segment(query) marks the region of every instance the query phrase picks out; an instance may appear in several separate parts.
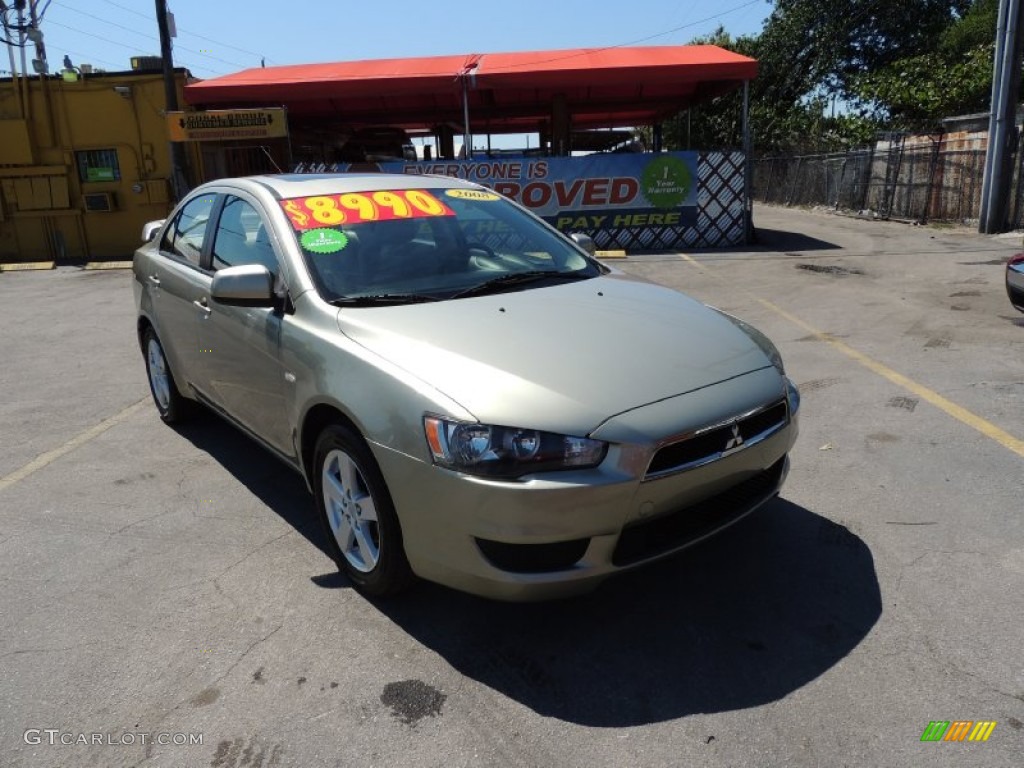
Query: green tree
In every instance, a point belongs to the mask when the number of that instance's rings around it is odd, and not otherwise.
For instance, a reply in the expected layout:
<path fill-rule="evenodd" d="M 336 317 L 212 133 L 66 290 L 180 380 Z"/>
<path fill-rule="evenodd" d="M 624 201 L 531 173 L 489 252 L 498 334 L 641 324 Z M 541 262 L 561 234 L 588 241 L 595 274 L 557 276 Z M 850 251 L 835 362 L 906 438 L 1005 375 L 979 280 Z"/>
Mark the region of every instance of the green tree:
<path fill-rule="evenodd" d="M 991 94 L 995 30 L 998 11 L 998 0 L 977 0 L 963 16 L 953 21 L 939 36 L 931 50 L 894 61 L 886 65 L 859 75 L 851 81 L 851 90 L 866 112 L 886 121 L 896 130 L 928 130 L 937 128 L 940 119 L 952 115 L 987 111 Z"/>
<path fill-rule="evenodd" d="M 878 130 L 940 117 L 965 105 L 977 104 L 990 85 L 995 0 L 777 0 L 759 36 L 733 38 L 722 28 L 692 43 L 714 44 L 759 60 L 759 74 L 750 87 L 750 111 L 754 147 L 756 152 L 826 150 L 866 143 Z M 711 147 L 738 146 L 742 143 L 741 94 L 733 93 L 700 105 L 665 124 L 667 147 Z"/>

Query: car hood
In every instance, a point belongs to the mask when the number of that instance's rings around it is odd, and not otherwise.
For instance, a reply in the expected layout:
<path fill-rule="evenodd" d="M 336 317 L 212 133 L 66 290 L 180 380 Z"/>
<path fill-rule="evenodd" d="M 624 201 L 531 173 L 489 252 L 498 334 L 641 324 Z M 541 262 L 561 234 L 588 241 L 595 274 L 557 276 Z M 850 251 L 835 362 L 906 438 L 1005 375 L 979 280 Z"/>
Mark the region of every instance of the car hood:
<path fill-rule="evenodd" d="M 342 308 L 337 315 L 342 333 L 455 400 L 482 422 L 586 435 L 606 420 L 625 411 L 771 366 L 769 359 L 749 337 L 724 315 L 677 291 L 622 275 L 611 275 L 554 286 L 439 302 L 384 307 Z"/>

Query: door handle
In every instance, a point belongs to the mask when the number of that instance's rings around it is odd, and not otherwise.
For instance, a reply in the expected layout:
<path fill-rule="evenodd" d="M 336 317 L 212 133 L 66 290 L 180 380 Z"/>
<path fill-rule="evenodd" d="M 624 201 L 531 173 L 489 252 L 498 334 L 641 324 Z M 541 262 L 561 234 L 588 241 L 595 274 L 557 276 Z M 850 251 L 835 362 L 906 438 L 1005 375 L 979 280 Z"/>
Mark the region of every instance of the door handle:
<path fill-rule="evenodd" d="M 211 309 L 207 302 L 205 297 L 203 297 L 194 301 L 193 300 L 193 305 L 202 311 L 207 315 L 210 315 Z"/>
<path fill-rule="evenodd" d="M 153 274 L 148 277 L 149 282 L 155 286 L 159 286 L 161 282 L 159 278 L 156 274 Z"/>

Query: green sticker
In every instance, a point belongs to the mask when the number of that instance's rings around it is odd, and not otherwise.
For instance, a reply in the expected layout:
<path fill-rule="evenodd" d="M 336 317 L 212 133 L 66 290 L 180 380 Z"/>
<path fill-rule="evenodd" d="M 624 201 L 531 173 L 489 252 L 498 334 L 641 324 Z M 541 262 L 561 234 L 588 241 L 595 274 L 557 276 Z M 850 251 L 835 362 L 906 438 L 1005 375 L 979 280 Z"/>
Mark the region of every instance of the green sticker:
<path fill-rule="evenodd" d="M 686 163 L 681 159 L 669 156 L 664 156 L 651 161 L 644 170 L 642 176 L 642 190 L 644 195 L 653 206 L 660 208 L 679 208 L 689 196 L 692 185 L 692 176 Z"/>
<path fill-rule="evenodd" d="M 301 246 L 308 251 L 319 254 L 331 254 L 342 250 L 348 245 L 348 237 L 343 233 L 333 229 L 321 228 L 307 231 L 302 234 L 300 240 Z"/>

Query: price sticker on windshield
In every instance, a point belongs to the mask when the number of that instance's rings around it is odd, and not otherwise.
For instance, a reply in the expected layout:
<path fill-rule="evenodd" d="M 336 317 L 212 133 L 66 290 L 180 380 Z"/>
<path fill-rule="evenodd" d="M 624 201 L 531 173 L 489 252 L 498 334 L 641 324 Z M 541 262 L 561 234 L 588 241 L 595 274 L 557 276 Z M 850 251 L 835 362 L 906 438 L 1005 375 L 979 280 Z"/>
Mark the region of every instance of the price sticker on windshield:
<path fill-rule="evenodd" d="M 445 191 L 445 195 L 452 198 L 459 199 L 491 202 L 500 200 L 501 196 L 496 193 L 489 191 L 457 188 L 451 189 Z"/>
<path fill-rule="evenodd" d="M 426 190 L 391 190 L 372 192 L 314 196 L 284 200 L 280 204 L 296 230 L 301 231 L 319 228 L 379 221 L 455 216 L 454 211 Z"/>

